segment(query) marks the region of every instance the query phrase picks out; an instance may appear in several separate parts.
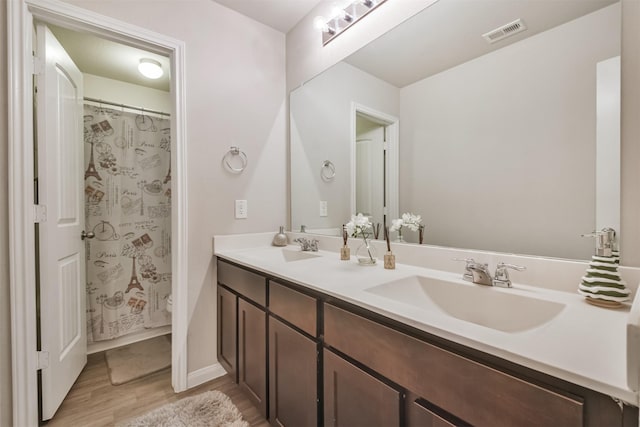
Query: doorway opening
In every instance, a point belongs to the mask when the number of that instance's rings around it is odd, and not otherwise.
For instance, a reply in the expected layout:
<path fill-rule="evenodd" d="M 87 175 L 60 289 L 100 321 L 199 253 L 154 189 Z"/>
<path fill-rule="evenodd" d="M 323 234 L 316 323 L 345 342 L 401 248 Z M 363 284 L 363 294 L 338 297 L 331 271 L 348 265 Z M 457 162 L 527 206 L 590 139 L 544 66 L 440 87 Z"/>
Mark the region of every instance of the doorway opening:
<path fill-rule="evenodd" d="M 166 367 L 171 361 L 170 341 L 150 339 L 171 333 L 171 114 L 169 58 L 94 36 L 36 21 L 36 59 L 43 65 L 35 80 L 36 120 L 37 124 L 35 180 L 37 184 L 34 203 L 69 211 L 64 220 L 56 214 L 57 224 L 51 220 L 35 225 L 40 256 L 37 293 L 39 325 L 38 348 L 50 355 L 50 366 L 42 369 L 39 384 L 42 420 L 51 419 L 86 362 L 86 355 L 104 350 L 114 385 L 144 373 L 145 369 L 133 370 L 118 362 L 123 352 L 112 349 L 137 342 L 136 357 L 128 357 L 128 365 Z M 68 228 L 72 221 L 84 224 L 78 257 L 85 264 L 70 276 L 68 261 L 63 261 L 64 267 L 57 266 L 67 253 L 57 254 L 63 236 L 59 229 Z M 150 57 L 166 70 L 161 78 L 153 80 L 138 77 L 137 63 Z M 55 135 L 61 135 L 80 143 L 79 154 L 84 160 L 81 170 L 77 168 L 75 150 Z M 65 107 L 65 97 L 77 98 L 71 106 Z M 75 247 L 79 236 L 72 233 L 69 243 Z M 65 84 L 70 87 L 63 93 L 58 93 L 57 87 Z M 68 156 L 72 159 L 52 161 L 51 157 Z M 75 210 L 80 211 L 81 219 L 71 219 Z M 61 271 L 56 280 L 46 273 Z M 82 114 L 75 118 L 57 119 L 71 114 Z M 63 206 L 76 203 L 85 209 Z M 56 185 L 56 175 L 65 177 Z M 69 80 L 71 74 L 77 74 L 76 81 Z M 154 350 L 144 352 L 145 345 Z M 65 301 L 61 306 L 53 300 Z"/>
<path fill-rule="evenodd" d="M 39 64 L 33 60 L 32 52 L 35 23 L 40 22 L 97 36 L 168 57 L 171 71 L 170 99 L 168 111 L 171 115 L 170 139 L 171 203 L 170 211 L 171 237 L 169 244 L 172 273 L 170 285 L 173 301 L 171 335 L 172 387 L 177 392 L 185 390 L 187 385 L 186 358 L 186 332 L 188 324 L 186 313 L 186 287 L 176 285 L 188 283 L 186 275 L 187 256 L 186 247 L 186 145 L 184 83 L 184 43 L 180 41 L 71 5 L 40 0 L 24 0 L 7 4 L 9 41 L 8 45 L 9 75 L 14 89 L 9 93 L 9 190 L 11 274 L 10 280 L 12 313 L 13 420 L 16 425 L 37 425 L 39 421 L 37 407 L 33 404 L 38 398 L 38 371 L 47 366 L 46 356 L 38 348 L 37 332 L 38 323 L 35 291 L 36 281 L 36 261 L 33 255 L 36 247 L 35 223 L 46 221 L 46 216 L 38 206 L 34 207 L 35 195 L 34 183 L 35 169 L 34 147 L 23 141 L 35 141 L 34 121 L 36 110 L 32 89 L 32 75 L 39 72 Z M 154 185 L 140 189 L 154 192 Z M 120 304 L 120 298 L 111 298 L 115 305 Z M 144 244 L 142 236 L 137 237 Z"/>
<path fill-rule="evenodd" d="M 399 154 L 398 150 L 399 126 L 399 119 L 390 115 L 353 102 L 351 114 L 352 131 L 351 154 L 351 213 L 361 213 L 369 218 L 373 225 L 375 230 L 390 224 L 390 220 L 398 217 L 399 170 L 398 165 Z M 384 233 L 377 233 L 378 237 L 382 240 Z"/>

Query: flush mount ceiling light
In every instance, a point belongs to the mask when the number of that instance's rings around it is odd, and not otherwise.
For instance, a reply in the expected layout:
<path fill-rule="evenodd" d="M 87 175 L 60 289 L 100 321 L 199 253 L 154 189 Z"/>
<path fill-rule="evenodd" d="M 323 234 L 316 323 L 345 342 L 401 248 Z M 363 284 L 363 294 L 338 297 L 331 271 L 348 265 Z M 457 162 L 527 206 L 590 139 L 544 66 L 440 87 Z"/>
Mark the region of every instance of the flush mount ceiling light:
<path fill-rule="evenodd" d="M 313 25 L 317 30 L 322 31 L 322 39 L 324 46 L 352 25 L 357 22 L 387 0 L 355 0 L 346 7 L 334 6 L 331 18 L 328 20 L 321 16 L 317 16 L 313 21 Z"/>
<path fill-rule="evenodd" d="M 142 58 L 139 62 L 138 69 L 141 74 L 146 77 L 150 79 L 156 79 L 160 78 L 163 74 L 163 70 L 161 65 L 158 61 L 148 58 Z"/>

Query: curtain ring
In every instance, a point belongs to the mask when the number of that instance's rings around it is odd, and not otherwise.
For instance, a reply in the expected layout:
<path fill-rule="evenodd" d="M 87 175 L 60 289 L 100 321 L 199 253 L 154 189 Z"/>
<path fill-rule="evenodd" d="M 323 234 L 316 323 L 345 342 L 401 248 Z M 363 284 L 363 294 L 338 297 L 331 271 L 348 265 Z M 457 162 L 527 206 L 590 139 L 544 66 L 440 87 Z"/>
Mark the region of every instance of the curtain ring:
<path fill-rule="evenodd" d="M 234 173 L 240 173 L 246 168 L 248 161 L 247 155 L 236 146 L 232 146 L 228 152 L 224 155 L 223 160 L 224 163 L 229 170 Z M 239 156 L 241 163 L 240 167 L 233 167 L 230 162 L 231 158 L 235 156 Z"/>
<path fill-rule="evenodd" d="M 332 181 L 335 176 L 336 173 L 334 164 L 330 161 L 329 160 L 325 160 L 322 164 L 320 173 L 322 178 L 325 182 Z"/>

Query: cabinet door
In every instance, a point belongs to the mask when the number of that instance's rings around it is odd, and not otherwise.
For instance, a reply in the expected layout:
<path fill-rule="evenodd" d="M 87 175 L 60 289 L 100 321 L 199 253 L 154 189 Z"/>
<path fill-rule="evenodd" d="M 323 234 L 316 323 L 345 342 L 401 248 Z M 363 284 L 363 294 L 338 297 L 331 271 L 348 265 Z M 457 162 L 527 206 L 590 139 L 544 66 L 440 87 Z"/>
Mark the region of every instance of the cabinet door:
<path fill-rule="evenodd" d="M 331 352 L 325 348 L 323 355 L 324 359 L 324 426 L 349 427 L 371 427 L 378 426 L 391 427 L 400 425 L 400 415 L 401 397 L 398 391 Z"/>
<path fill-rule="evenodd" d="M 219 285 L 217 288 L 217 329 L 218 333 L 217 352 L 218 361 L 231 376 L 233 381 L 237 383 L 237 296 Z"/>
<path fill-rule="evenodd" d="M 422 399 L 416 399 L 410 398 L 407 403 L 406 422 L 406 427 L 470 427 L 470 425 L 437 407 Z"/>
<path fill-rule="evenodd" d="M 266 386 L 267 382 L 266 361 L 266 312 L 239 297 L 238 302 L 238 349 L 239 353 L 238 362 L 238 384 L 258 408 L 263 415 L 267 417 L 267 391 Z"/>
<path fill-rule="evenodd" d="M 317 380 L 317 358 L 318 344 L 312 340 L 272 317 L 269 317 L 269 400 L 271 424 L 275 426 L 298 427 L 316 426 L 318 421 Z"/>

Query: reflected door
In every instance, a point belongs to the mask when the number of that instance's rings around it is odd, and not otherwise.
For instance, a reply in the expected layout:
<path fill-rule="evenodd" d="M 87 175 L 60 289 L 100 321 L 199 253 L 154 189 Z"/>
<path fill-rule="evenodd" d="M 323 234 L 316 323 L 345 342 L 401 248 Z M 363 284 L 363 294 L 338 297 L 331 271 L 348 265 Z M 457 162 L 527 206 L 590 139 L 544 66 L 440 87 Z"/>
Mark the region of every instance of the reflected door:
<path fill-rule="evenodd" d="M 356 156 L 356 212 L 368 216 L 373 224 L 379 223 L 384 224 L 386 200 L 385 187 L 386 165 L 385 158 L 385 140 L 386 130 L 385 126 L 371 121 L 364 117 L 357 115 Z"/>

